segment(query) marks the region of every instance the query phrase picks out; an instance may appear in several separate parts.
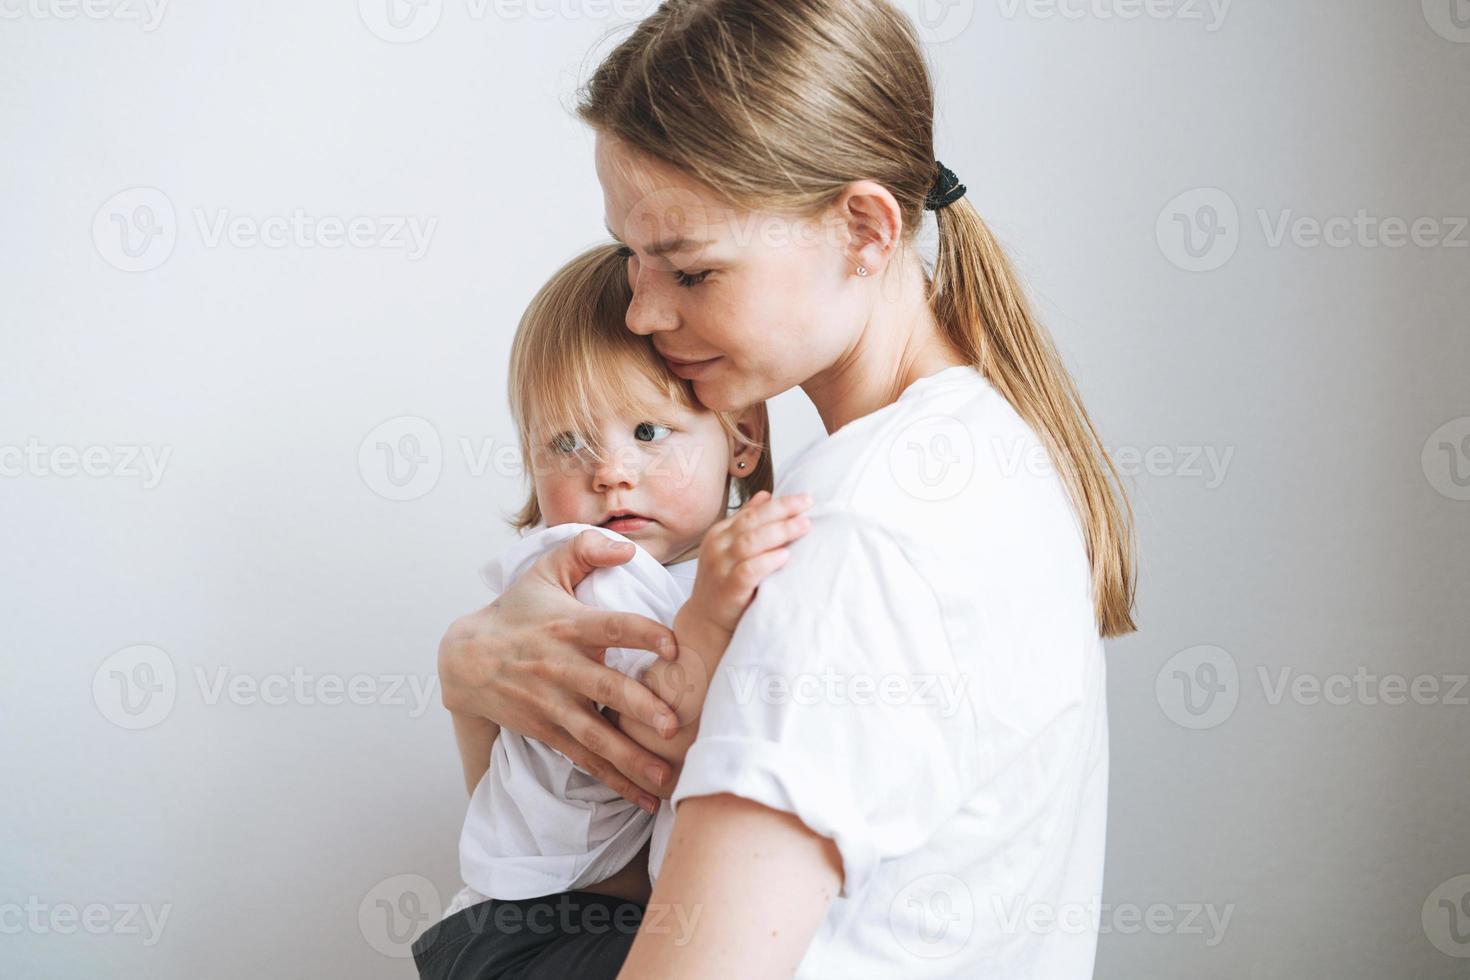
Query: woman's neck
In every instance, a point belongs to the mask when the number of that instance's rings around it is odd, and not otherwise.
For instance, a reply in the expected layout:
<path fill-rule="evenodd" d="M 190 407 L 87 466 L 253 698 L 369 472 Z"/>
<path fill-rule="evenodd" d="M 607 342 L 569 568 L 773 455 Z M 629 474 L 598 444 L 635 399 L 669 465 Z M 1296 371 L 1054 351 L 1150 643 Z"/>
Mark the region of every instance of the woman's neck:
<path fill-rule="evenodd" d="M 829 435 L 858 418 L 893 403 L 912 382 L 944 369 L 967 363 L 944 336 L 927 300 L 923 273 L 917 255 L 910 251 L 886 271 L 885 280 L 874 284 L 881 297 L 849 349 L 825 370 L 804 382 L 801 386 L 816 408 Z M 898 282 L 897 296 L 884 296 Z"/>

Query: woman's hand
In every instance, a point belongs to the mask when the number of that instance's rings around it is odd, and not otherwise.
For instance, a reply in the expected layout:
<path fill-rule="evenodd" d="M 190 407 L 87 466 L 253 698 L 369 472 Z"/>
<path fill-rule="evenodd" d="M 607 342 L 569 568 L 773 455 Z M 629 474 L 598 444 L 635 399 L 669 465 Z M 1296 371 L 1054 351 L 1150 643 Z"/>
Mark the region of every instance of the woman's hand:
<path fill-rule="evenodd" d="M 438 667 L 443 703 L 456 716 L 485 719 L 553 747 L 628 800 L 652 813 L 657 805 L 656 794 L 672 780 L 671 766 L 615 728 L 595 707 L 594 701 L 606 704 L 625 717 L 636 718 L 666 737 L 678 731 L 675 715 L 654 693 L 600 662 L 609 646 L 651 650 L 669 661 L 678 658 L 673 631 L 640 615 L 591 609 L 574 598 L 573 590 L 594 568 L 620 565 L 631 559 L 635 549 L 589 529 L 545 555 L 490 605 L 453 622 L 438 647 Z"/>

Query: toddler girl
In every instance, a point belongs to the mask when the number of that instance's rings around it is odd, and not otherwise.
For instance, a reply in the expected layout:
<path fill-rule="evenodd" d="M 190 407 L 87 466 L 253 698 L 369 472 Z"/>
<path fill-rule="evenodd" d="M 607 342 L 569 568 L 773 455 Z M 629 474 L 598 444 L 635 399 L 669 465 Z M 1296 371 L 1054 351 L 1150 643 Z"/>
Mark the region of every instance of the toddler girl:
<path fill-rule="evenodd" d="M 483 570 L 485 581 L 497 595 L 547 551 L 588 529 L 637 547 L 628 564 L 596 570 L 575 589 L 580 601 L 600 608 L 639 613 L 673 627 L 680 649 L 678 661 L 661 661 L 651 652 L 609 648 L 605 664 L 652 689 L 674 708 L 682 728 L 668 741 L 633 721 L 612 717 L 633 738 L 677 765 L 693 736 L 705 688 L 738 620 L 760 581 L 786 561 L 786 546 L 808 529 L 805 497 L 773 498 L 765 405 L 730 414 L 708 411 L 695 401 L 689 384 L 672 374 L 647 340 L 628 331 L 624 321 L 631 298 L 625 250 L 609 245 L 592 249 L 561 269 L 535 297 L 519 325 L 511 353 L 509 398 L 533 484 L 529 500 L 512 522 L 524 536 Z M 631 944 L 668 838 L 673 812 L 665 800 L 656 815 L 634 806 L 542 742 L 502 729 L 495 737 L 489 765 L 473 791 L 459 847 L 465 888 L 452 902 L 444 919 L 413 944 L 421 977 L 614 977 Z M 730 518 L 731 490 L 744 507 Z"/>

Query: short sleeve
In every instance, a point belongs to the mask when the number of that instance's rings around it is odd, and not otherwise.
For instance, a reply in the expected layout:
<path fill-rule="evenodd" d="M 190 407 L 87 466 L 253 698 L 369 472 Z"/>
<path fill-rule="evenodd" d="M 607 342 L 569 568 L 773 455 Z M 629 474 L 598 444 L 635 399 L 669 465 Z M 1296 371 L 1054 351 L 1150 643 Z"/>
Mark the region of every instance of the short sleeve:
<path fill-rule="evenodd" d="M 793 548 L 790 563 L 766 579 L 742 619 L 712 681 L 696 741 L 689 750 L 673 801 L 726 792 L 796 816 L 813 832 L 833 840 L 842 856 L 844 896 L 861 891 L 881 860 L 918 849 L 971 796 L 978 777 L 971 758 L 975 737 L 974 713 L 948 637 L 939 597 L 891 533 L 847 509 L 817 508 L 810 532 Z"/>

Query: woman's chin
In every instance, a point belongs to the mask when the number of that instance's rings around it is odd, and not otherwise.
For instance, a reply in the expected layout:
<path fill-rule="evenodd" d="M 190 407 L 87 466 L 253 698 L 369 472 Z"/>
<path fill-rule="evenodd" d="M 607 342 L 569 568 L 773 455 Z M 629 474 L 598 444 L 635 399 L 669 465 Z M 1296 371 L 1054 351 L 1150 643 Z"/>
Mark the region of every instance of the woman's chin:
<path fill-rule="evenodd" d="M 712 411 L 733 413 L 742 411 L 764 399 L 758 394 L 746 391 L 740 386 L 733 384 L 726 376 L 704 381 L 694 381 L 693 386 L 694 392 L 701 405 Z"/>

